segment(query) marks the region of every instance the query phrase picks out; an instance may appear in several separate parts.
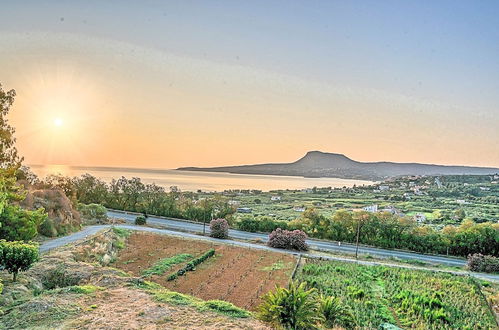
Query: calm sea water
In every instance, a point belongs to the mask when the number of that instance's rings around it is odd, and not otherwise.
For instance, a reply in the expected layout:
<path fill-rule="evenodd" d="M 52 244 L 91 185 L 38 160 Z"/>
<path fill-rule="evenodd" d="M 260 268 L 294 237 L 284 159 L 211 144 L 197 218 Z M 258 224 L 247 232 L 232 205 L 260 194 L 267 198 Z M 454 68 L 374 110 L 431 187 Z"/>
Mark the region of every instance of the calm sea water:
<path fill-rule="evenodd" d="M 86 173 L 93 175 L 107 182 L 124 176 L 128 178 L 135 177 L 141 178 L 142 182 L 149 183 L 153 183 L 168 188 L 175 185 L 184 191 L 221 191 L 231 189 L 255 189 L 265 191 L 281 189 L 300 189 L 316 187 L 341 187 L 345 186 L 350 187 L 354 185 L 368 185 L 374 183 L 370 181 L 333 178 L 309 178 L 286 176 L 255 175 L 203 172 L 168 170 L 100 167 L 82 167 L 55 165 L 32 165 L 31 170 L 40 177 L 44 177 L 50 174 L 60 174 L 68 176 L 79 176 Z"/>

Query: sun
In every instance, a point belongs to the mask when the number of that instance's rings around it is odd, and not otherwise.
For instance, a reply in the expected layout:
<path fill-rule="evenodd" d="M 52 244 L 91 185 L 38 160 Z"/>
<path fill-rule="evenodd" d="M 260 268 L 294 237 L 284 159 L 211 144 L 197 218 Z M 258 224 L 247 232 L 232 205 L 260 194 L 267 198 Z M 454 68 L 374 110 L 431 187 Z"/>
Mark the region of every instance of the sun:
<path fill-rule="evenodd" d="M 56 118 L 54 118 L 53 124 L 57 127 L 61 127 L 63 124 L 64 123 L 62 118 L 58 117 Z"/>

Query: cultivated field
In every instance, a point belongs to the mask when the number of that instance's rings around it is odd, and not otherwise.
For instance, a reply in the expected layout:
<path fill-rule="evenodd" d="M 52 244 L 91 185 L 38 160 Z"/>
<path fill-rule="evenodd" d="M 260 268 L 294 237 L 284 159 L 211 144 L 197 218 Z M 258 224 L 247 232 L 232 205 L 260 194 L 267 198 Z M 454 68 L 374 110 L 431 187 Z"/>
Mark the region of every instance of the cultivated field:
<path fill-rule="evenodd" d="M 296 261 L 294 257 L 287 254 L 249 249 L 222 244 L 216 244 L 199 240 L 192 240 L 162 235 L 147 233 L 133 233 L 126 242 L 126 247 L 122 250 L 113 266 L 137 276 L 140 275 L 171 290 L 195 296 L 205 300 L 218 299 L 228 301 L 240 307 L 250 310 L 254 309 L 260 302 L 260 296 L 272 289 L 277 285 L 286 286 L 289 280 Z M 215 254 L 196 266 L 193 271 L 189 271 L 173 280 L 168 281 L 168 276 L 185 267 L 188 262 L 206 253 L 211 249 L 215 249 Z"/>
<path fill-rule="evenodd" d="M 496 329 L 494 317 L 481 290 L 487 294 L 491 293 L 491 300 L 497 299 L 497 289 L 491 284 L 449 274 L 378 266 L 365 266 L 340 262 L 308 261 L 297 275 L 299 280 L 308 282 L 309 286 L 317 288 L 323 294 L 340 298 L 342 304 L 347 305 L 352 314 L 352 320 L 355 326 L 362 328 L 378 328 L 381 323 L 389 323 L 404 328 L 431 329 L 438 328 L 477 329 Z M 481 285 L 487 286 L 481 289 Z M 490 304 L 498 304 L 494 301 Z"/>

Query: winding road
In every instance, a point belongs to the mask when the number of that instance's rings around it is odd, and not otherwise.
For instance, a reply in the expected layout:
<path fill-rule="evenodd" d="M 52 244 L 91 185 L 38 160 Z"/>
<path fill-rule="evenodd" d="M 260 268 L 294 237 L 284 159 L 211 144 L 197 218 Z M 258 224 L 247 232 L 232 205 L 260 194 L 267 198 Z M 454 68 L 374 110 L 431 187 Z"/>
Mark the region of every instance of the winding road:
<path fill-rule="evenodd" d="M 272 248 L 265 245 L 243 241 L 256 240 L 267 241 L 267 234 L 252 233 L 235 230 L 230 230 L 229 234 L 232 240 L 222 240 L 200 235 L 203 231 L 203 224 L 151 216 L 147 219 L 148 224 L 163 228 L 157 228 L 127 224 L 118 224 L 114 226 L 125 229 L 151 232 L 228 244 L 248 248 L 253 248 L 297 255 L 299 252 Z M 418 269 L 447 272 L 458 275 L 471 276 L 490 281 L 499 282 L 499 275 L 458 271 L 431 269 L 424 267 L 383 262 L 359 260 L 338 256 L 324 256 L 317 251 L 351 254 L 355 254 L 355 245 L 331 242 L 309 239 L 308 243 L 312 249 L 308 252 L 302 254 L 303 256 L 356 263 L 366 265 L 381 265 L 412 269 Z M 358 252 L 382 258 L 393 257 L 406 260 L 417 260 L 429 263 L 450 266 L 465 266 L 465 260 L 451 257 L 427 255 L 409 252 L 361 246 Z M 40 247 L 40 252 L 44 253 L 61 246 L 86 239 L 104 229 L 112 227 L 110 225 L 95 225 L 86 227 L 82 230 L 70 235 L 43 242 Z M 133 223 L 137 214 L 111 211 L 107 212 L 110 217 L 123 219 L 128 223 Z M 206 233 L 209 234 L 209 227 L 206 225 Z"/>

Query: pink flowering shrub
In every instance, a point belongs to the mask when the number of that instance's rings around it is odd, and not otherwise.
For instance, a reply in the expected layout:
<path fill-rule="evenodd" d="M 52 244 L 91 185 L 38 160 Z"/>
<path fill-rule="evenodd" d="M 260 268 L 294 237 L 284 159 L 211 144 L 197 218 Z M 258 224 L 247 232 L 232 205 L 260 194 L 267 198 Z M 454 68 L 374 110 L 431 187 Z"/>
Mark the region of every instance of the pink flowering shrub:
<path fill-rule="evenodd" d="M 210 222 L 210 232 L 211 230 L 210 236 L 216 238 L 224 239 L 228 238 L 228 234 L 229 226 L 226 220 L 222 218 L 218 218 L 220 219 L 215 219 Z"/>
<path fill-rule="evenodd" d="M 467 265 L 469 270 L 473 271 L 480 272 L 494 273 L 499 272 L 499 258 L 493 256 L 478 254 L 473 254 L 468 256 Z"/>
<path fill-rule="evenodd" d="M 308 250 L 308 246 L 306 242 L 307 236 L 303 231 L 299 230 L 295 230 L 291 231 L 287 230 L 283 230 L 280 228 L 278 228 L 269 234 L 268 246 L 276 248 L 289 249 L 304 251 Z"/>

